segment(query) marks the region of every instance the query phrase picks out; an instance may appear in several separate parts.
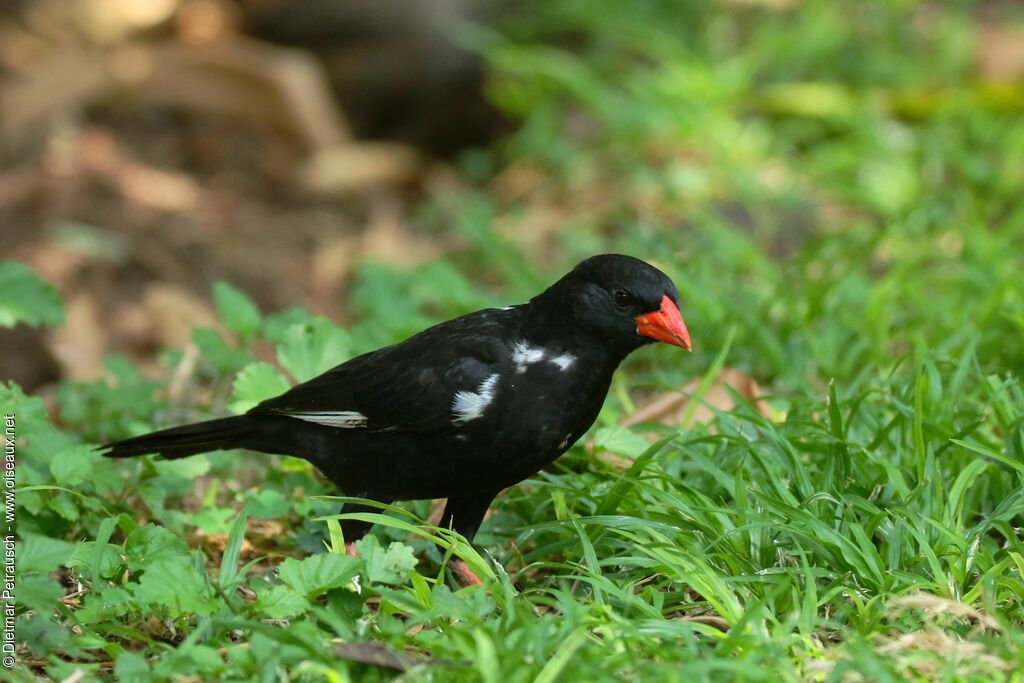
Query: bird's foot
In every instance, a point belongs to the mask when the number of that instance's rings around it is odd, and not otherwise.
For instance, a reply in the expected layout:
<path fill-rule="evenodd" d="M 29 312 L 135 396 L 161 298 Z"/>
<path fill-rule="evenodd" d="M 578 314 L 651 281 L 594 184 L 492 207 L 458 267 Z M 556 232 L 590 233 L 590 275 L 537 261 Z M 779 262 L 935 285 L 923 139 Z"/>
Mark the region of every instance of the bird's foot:
<path fill-rule="evenodd" d="M 448 566 L 459 584 L 464 587 L 478 585 L 482 585 L 482 581 L 477 574 L 470 569 L 465 561 L 459 558 L 453 558 L 449 560 Z"/>

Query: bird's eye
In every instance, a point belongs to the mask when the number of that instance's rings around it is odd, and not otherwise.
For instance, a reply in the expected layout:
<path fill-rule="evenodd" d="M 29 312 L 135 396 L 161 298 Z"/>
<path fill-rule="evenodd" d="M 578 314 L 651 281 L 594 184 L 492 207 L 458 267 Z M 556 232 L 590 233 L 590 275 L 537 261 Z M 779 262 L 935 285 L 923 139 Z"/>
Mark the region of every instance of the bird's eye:
<path fill-rule="evenodd" d="M 627 291 L 620 289 L 616 289 L 613 293 L 613 297 L 616 305 L 620 308 L 625 309 L 629 307 L 632 303 L 632 298 Z"/>

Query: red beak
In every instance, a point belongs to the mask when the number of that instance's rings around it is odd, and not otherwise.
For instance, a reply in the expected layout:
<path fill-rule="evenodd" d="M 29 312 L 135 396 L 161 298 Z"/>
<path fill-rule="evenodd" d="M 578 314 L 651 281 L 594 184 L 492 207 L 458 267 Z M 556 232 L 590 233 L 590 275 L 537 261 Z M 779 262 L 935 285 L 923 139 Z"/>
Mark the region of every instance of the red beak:
<path fill-rule="evenodd" d="M 636 317 L 637 334 L 690 350 L 692 350 L 690 336 L 676 304 L 666 295 L 662 298 L 660 310 Z"/>

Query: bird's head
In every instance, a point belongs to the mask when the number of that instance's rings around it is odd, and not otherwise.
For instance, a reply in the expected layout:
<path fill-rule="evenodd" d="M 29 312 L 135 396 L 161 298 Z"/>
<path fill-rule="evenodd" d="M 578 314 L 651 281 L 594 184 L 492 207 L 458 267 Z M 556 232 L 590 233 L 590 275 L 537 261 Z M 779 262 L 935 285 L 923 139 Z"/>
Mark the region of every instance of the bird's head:
<path fill-rule="evenodd" d="M 691 350 L 690 336 L 679 311 L 679 295 L 676 286 L 663 272 L 639 259 L 618 254 L 604 254 L 585 259 L 552 288 L 568 298 L 566 304 L 572 308 L 573 325 L 580 330 L 627 354 L 644 344 L 660 341 Z"/>

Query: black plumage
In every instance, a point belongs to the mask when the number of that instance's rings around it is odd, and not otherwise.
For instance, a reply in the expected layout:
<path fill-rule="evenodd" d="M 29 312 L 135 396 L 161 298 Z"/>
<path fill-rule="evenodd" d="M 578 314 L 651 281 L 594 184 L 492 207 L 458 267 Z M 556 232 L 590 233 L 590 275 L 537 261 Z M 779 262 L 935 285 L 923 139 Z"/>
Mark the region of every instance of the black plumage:
<path fill-rule="evenodd" d="M 657 339 L 689 349 L 690 339 L 678 311 L 679 295 L 670 279 L 654 267 L 625 255 L 599 255 L 586 260 L 549 288 L 523 305 L 474 312 L 434 326 L 400 343 L 359 356 L 240 415 L 151 433 L 104 446 L 109 457 L 125 457 L 151 453 L 170 458 L 235 447 L 308 459 L 347 495 L 382 501 L 448 497 L 443 523 L 472 540 L 492 499 L 502 490 L 537 472 L 567 450 L 594 422 L 608 391 L 613 372 L 630 352 Z M 368 532 L 367 524 L 350 521 L 342 527 L 349 542 Z"/>

